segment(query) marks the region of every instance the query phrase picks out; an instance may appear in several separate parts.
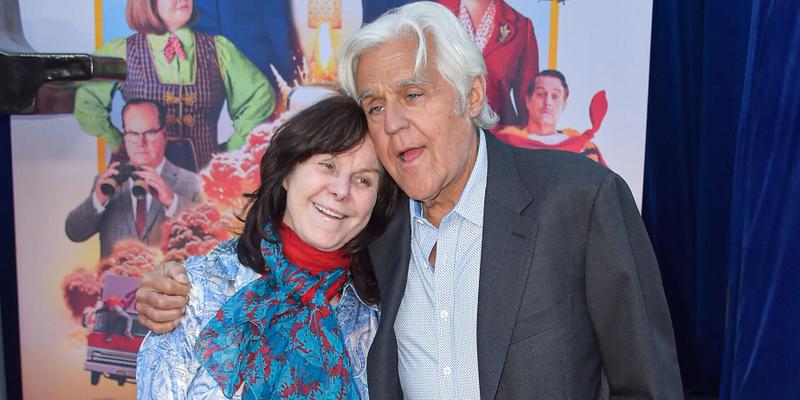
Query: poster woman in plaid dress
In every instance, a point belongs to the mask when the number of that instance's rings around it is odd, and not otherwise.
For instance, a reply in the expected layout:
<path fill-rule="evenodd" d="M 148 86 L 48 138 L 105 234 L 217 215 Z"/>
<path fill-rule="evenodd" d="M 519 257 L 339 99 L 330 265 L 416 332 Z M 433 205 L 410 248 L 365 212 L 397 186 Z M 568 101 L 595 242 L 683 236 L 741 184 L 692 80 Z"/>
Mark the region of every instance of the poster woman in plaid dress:
<path fill-rule="evenodd" d="M 124 82 L 95 82 L 84 84 L 76 93 L 74 114 L 81 127 L 90 135 L 102 137 L 115 152 L 112 159 L 127 159 L 122 147 L 121 132 L 110 122 L 109 113 L 114 93 L 119 89 L 124 99 L 143 98 L 161 102 L 168 110 L 167 127 L 169 142 L 167 149 L 167 158 L 178 166 L 194 171 L 202 169 L 210 160 L 214 153 L 240 148 L 245 142 L 248 132 L 268 118 L 273 111 L 275 99 L 273 90 L 266 78 L 232 43 L 222 36 L 213 36 L 192 30 L 189 25 L 198 17 L 192 0 L 127 0 L 126 18 L 130 27 L 138 33 L 109 42 L 97 51 L 97 55 L 124 58 L 128 64 L 128 76 Z M 235 131 L 224 146 L 218 143 L 217 130 L 218 118 L 225 101 Z"/>

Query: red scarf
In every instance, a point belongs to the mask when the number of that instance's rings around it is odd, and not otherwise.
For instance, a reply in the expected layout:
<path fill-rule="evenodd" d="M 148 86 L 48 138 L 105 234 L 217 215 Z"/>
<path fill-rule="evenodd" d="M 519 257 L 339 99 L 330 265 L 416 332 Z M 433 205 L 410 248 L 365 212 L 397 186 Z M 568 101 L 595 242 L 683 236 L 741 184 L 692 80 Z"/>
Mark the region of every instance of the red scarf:
<path fill-rule="evenodd" d="M 299 237 L 294 230 L 283 222 L 281 222 L 278 232 L 283 249 L 284 257 L 291 263 L 303 269 L 308 271 L 313 275 L 343 267 L 349 268 L 351 260 L 343 248 L 328 252 L 320 250 L 308 244 Z M 330 299 L 339 294 L 342 286 L 347 279 L 348 274 L 343 274 L 340 279 L 329 287 L 326 293 L 326 298 Z M 310 290 L 302 295 L 304 303 L 313 296 L 315 290 Z"/>

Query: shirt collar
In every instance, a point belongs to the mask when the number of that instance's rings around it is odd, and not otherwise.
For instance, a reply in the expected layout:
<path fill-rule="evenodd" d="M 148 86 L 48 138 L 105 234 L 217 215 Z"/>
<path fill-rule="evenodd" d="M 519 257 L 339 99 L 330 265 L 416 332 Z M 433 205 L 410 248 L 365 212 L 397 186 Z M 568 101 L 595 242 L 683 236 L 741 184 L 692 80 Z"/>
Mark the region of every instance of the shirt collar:
<path fill-rule="evenodd" d="M 194 37 L 193 32 L 189 26 L 185 26 L 173 32 L 180 41 L 185 51 L 194 45 Z M 164 49 L 169 38 L 172 33 L 168 32 L 162 34 L 149 34 L 147 36 L 154 50 L 161 51 Z"/>
<path fill-rule="evenodd" d="M 340 305 L 343 301 L 347 301 L 346 296 L 354 296 L 357 301 L 363 306 L 371 309 L 374 311 L 379 311 L 378 306 L 373 304 L 369 304 L 363 301 L 359 295 L 356 289 L 351 275 L 348 280 L 344 285 L 342 289 L 342 293 L 339 302 Z"/>
<path fill-rule="evenodd" d="M 479 146 L 476 160 L 466 185 L 454 208 L 444 217 L 446 218 L 454 213 L 477 226 L 483 227 L 483 216 L 485 197 L 487 178 L 487 155 L 485 133 L 482 129 L 478 131 L 479 141 Z M 410 210 L 412 219 L 420 219 L 424 218 L 422 203 L 416 200 L 410 199 Z"/>
<path fill-rule="evenodd" d="M 160 175 L 161 175 L 162 172 L 165 164 L 166 162 L 166 157 L 164 157 L 160 163 L 159 165 L 154 168 L 157 174 Z"/>

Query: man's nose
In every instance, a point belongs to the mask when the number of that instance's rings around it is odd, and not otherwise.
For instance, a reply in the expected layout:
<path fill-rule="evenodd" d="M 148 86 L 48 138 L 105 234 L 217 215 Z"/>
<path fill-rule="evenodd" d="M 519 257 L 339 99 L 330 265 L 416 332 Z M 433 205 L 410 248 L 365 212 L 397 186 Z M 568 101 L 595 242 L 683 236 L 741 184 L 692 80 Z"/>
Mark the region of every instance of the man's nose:
<path fill-rule="evenodd" d="M 385 107 L 384 116 L 384 129 L 386 133 L 391 134 L 397 133 L 409 127 L 409 123 L 402 108 L 396 105 L 391 105 L 387 104 Z"/>

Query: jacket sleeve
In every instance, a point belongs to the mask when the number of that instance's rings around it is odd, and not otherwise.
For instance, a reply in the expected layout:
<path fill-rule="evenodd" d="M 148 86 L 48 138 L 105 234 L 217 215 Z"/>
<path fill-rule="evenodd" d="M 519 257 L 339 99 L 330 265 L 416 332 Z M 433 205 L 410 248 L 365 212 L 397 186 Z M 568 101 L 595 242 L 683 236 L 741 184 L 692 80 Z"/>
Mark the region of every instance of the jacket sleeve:
<path fill-rule="evenodd" d="M 205 276 L 203 272 L 203 263 L 207 262 L 207 258 L 203 256 L 195 263 L 200 266 L 194 268 L 186 267 L 190 282 L 189 303 L 178 327 L 171 332 L 160 334 L 148 333 L 138 352 L 136 373 L 137 383 L 137 400 L 181 400 L 188 399 L 187 394 L 188 387 L 194 378 L 199 366 L 194 355 L 194 344 L 198 333 L 202 327 L 202 317 L 205 297 L 204 292 L 207 285 Z"/>
<path fill-rule="evenodd" d="M 122 144 L 122 133 L 111 123 L 110 114 L 113 96 L 121 84 L 117 81 L 90 81 L 82 84 L 76 91 L 74 105 L 74 116 L 79 124 L 86 133 L 103 138 L 109 146 L 115 149 Z M 126 59 L 126 38 L 115 40 L 106 44 L 95 53 L 96 55 Z"/>
<path fill-rule="evenodd" d="M 267 79 L 255 65 L 229 41 L 221 36 L 215 36 L 219 61 L 223 80 L 226 90 L 228 109 L 229 114 L 234 126 L 234 132 L 227 144 L 228 150 L 240 149 L 245 143 L 247 135 L 257 125 L 266 121 L 272 113 L 275 107 L 275 94 L 272 87 Z"/>
<path fill-rule="evenodd" d="M 588 236 L 586 258 L 586 286 L 589 311 L 597 339 L 604 373 L 610 389 L 611 399 L 637 399 L 641 398 L 664 399 L 683 399 L 682 388 L 671 321 L 656 259 L 643 223 L 629 189 L 619 176 L 609 171 L 601 183 L 594 201 Z"/>
<path fill-rule="evenodd" d="M 182 210 L 188 207 L 202 203 L 205 200 L 203 195 L 202 186 L 202 182 L 199 176 L 191 172 L 185 171 L 179 171 L 176 184 L 173 188 L 173 191 L 178 199 L 176 215 Z"/>
<path fill-rule="evenodd" d="M 92 199 L 92 193 L 88 198 L 82 202 L 79 206 L 72 210 L 68 215 L 65 222 L 65 231 L 68 238 L 74 242 L 82 242 L 90 238 L 99 231 L 100 224 L 104 215 L 98 213 L 94 206 Z"/>

